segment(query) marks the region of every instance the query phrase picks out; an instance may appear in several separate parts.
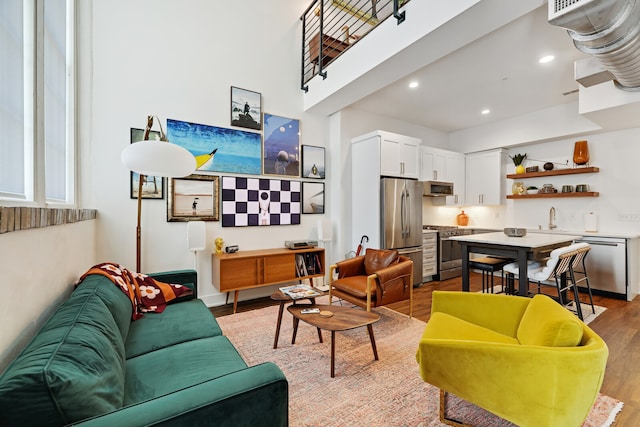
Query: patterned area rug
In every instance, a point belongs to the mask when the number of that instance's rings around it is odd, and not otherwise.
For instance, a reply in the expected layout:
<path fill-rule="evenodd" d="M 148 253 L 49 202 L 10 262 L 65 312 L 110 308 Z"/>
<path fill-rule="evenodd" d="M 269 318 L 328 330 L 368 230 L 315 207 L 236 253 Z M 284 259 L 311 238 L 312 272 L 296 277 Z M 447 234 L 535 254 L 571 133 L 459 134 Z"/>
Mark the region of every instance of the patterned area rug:
<path fill-rule="evenodd" d="M 292 316 L 285 310 L 277 349 L 272 349 L 278 310 L 278 305 L 262 309 L 220 317 L 218 321 L 224 333 L 232 342 L 249 365 L 270 361 L 275 362 L 285 374 L 289 382 L 289 419 L 291 427 L 342 426 L 364 425 L 369 426 L 446 426 L 439 421 L 439 390 L 421 380 L 414 354 L 426 323 L 383 307 L 376 310 L 381 318 L 373 327 L 380 361 L 375 361 L 366 328 L 361 328 L 336 333 L 335 379 L 330 377 L 330 332 L 323 331 L 324 343 L 319 343 L 316 329 L 301 321 L 295 345 L 291 345 L 292 327 Z M 513 425 L 475 406 L 454 397 L 449 399 L 447 416 L 469 420 L 476 426 L 510 426 Z M 597 427 L 610 425 L 622 407 L 621 401 L 600 394 L 584 426 Z"/>

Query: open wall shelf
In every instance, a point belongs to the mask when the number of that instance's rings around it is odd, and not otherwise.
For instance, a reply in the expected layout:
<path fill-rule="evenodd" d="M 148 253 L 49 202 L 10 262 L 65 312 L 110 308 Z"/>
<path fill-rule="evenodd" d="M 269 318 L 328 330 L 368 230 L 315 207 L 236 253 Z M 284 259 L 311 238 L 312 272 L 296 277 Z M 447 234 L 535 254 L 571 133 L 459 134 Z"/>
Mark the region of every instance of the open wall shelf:
<path fill-rule="evenodd" d="M 531 194 L 515 195 L 507 195 L 506 198 L 509 199 L 522 199 L 545 198 L 557 198 L 580 197 L 599 197 L 599 192 L 575 192 L 563 193 L 560 192 L 556 193 Z"/>
<path fill-rule="evenodd" d="M 565 169 L 535 172 L 516 174 L 508 174 L 506 177 L 510 179 L 521 179 L 541 177 L 555 176 L 564 175 L 581 174 L 588 173 L 595 173 L 599 172 L 599 167 L 579 167 L 581 168 Z"/>

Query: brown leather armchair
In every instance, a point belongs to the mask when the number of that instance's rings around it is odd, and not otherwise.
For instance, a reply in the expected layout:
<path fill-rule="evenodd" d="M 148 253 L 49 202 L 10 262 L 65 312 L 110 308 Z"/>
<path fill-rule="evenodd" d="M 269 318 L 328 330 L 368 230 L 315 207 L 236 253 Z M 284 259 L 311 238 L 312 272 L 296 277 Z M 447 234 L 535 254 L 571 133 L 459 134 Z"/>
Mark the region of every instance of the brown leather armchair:
<path fill-rule="evenodd" d="M 382 250 L 369 248 L 364 255 L 338 262 L 330 267 L 330 274 L 331 284 L 329 290 L 330 303 L 334 296 L 342 299 L 371 311 L 371 307 L 377 307 L 410 298 L 410 316 L 412 316 L 413 288 L 413 263 L 410 258 L 399 255 L 397 250 Z M 333 280 L 335 270 L 338 274 L 338 278 Z"/>

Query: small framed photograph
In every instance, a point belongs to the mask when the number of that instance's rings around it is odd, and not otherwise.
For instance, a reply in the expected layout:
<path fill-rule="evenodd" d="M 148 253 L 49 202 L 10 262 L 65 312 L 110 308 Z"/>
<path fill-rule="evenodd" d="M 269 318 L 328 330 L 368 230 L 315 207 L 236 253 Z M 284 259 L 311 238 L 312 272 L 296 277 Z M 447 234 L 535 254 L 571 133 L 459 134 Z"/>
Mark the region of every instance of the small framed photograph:
<path fill-rule="evenodd" d="M 142 199 L 164 199 L 164 178 L 159 176 L 143 176 Z M 130 199 L 137 199 L 139 187 L 139 174 L 132 171 L 130 173 Z M 134 143 L 143 140 L 144 134 L 144 129 L 132 128 L 130 130 L 130 143 Z M 160 133 L 156 131 L 150 131 L 149 135 L 149 139 L 160 139 Z"/>
<path fill-rule="evenodd" d="M 321 147 L 306 145 L 302 145 L 302 168 L 301 177 L 306 178 L 325 179 L 325 148 Z"/>
<path fill-rule="evenodd" d="M 171 222 L 176 221 L 190 221 L 194 220 L 213 221 L 219 221 L 219 177 L 206 175 L 191 175 L 184 178 L 170 178 L 169 180 L 167 211 L 167 221 Z"/>
<path fill-rule="evenodd" d="M 302 182 L 302 214 L 324 214 L 324 203 L 325 199 L 324 194 L 324 183 L 316 182 Z"/>
<path fill-rule="evenodd" d="M 265 113 L 264 118 L 263 157 L 263 174 L 283 175 L 300 177 L 300 164 L 299 139 L 300 135 L 299 120 L 277 116 Z"/>
<path fill-rule="evenodd" d="M 262 130 L 261 93 L 251 91 L 231 86 L 231 125 L 256 130 Z"/>

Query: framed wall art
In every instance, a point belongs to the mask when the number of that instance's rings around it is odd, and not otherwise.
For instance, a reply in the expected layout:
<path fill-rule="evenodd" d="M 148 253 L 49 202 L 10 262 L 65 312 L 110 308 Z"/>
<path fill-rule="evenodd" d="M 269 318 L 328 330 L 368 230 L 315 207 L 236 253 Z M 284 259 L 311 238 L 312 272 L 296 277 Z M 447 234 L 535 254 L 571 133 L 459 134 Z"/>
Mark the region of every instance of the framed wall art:
<path fill-rule="evenodd" d="M 167 131 L 168 139 L 173 143 L 183 147 L 193 154 L 196 160 L 196 171 L 200 173 L 213 172 L 260 175 L 262 168 L 262 158 L 261 150 L 262 142 L 260 133 L 249 132 L 236 129 L 225 128 L 176 120 L 167 119 Z"/>
<path fill-rule="evenodd" d="M 307 145 L 302 145 L 302 163 L 301 176 L 305 178 L 325 179 L 325 151 L 324 147 L 319 147 Z"/>
<path fill-rule="evenodd" d="M 324 214 L 324 183 L 320 182 L 302 182 L 302 214 Z"/>
<path fill-rule="evenodd" d="M 285 225 L 300 224 L 300 210 L 301 182 L 275 179 L 238 177 L 232 176 L 222 176 L 221 200 L 222 210 L 222 227 Z"/>
<path fill-rule="evenodd" d="M 262 130 L 261 93 L 251 91 L 231 86 L 231 125 L 241 127 L 258 130 Z"/>
<path fill-rule="evenodd" d="M 144 176 L 142 191 L 142 199 L 164 199 L 164 181 L 163 177 L 157 176 Z M 139 174 L 132 171 L 130 173 L 130 199 L 137 199 L 139 187 Z M 144 129 L 134 128 L 130 128 L 130 143 L 134 143 L 143 140 L 144 136 Z M 150 131 L 149 139 L 159 139 L 161 134 L 157 131 Z"/>
<path fill-rule="evenodd" d="M 167 210 L 167 221 L 171 222 L 176 221 L 190 221 L 194 220 L 213 221 L 219 221 L 219 177 L 207 175 L 191 175 L 184 178 L 169 178 Z"/>
<path fill-rule="evenodd" d="M 300 176 L 300 164 L 299 139 L 300 133 L 299 124 L 299 120 L 281 117 L 265 113 L 264 118 L 263 166 L 263 173 L 268 174 L 294 176 L 296 177 Z"/>

